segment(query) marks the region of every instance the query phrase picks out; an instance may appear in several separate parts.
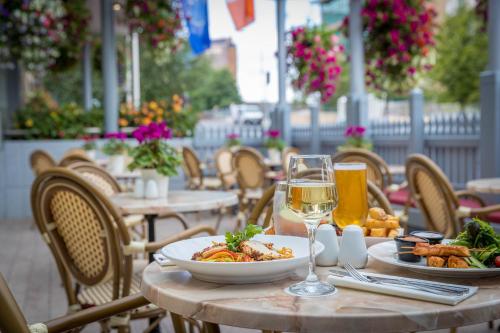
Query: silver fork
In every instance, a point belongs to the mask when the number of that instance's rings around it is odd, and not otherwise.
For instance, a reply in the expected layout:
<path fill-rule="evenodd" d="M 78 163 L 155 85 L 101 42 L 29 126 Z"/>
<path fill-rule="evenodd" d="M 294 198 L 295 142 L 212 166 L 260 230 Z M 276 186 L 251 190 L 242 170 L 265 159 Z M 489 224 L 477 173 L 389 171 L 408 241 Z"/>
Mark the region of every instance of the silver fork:
<path fill-rule="evenodd" d="M 395 283 L 385 283 L 375 280 L 369 279 L 360 273 L 349 263 L 344 263 L 344 267 L 351 277 L 359 281 L 378 284 L 384 285 L 390 284 L 398 286 L 401 286 L 401 284 Z M 417 290 L 438 295 L 450 296 L 451 295 L 462 295 L 462 292 L 446 291 L 431 289 L 408 284 L 404 284 L 406 287 Z"/>

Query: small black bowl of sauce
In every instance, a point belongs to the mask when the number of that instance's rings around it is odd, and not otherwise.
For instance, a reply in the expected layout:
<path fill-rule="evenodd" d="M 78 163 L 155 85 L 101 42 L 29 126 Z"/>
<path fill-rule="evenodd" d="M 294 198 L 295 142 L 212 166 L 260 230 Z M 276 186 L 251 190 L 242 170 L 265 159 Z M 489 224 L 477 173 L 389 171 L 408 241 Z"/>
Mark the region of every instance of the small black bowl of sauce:
<path fill-rule="evenodd" d="M 421 257 L 413 254 L 413 249 L 417 243 L 428 243 L 427 239 L 422 238 L 412 235 L 407 235 L 403 236 L 399 236 L 394 239 L 396 243 L 398 255 L 398 259 L 402 261 L 411 262 L 416 262 L 420 261 Z"/>
<path fill-rule="evenodd" d="M 409 234 L 413 236 L 414 236 L 428 240 L 429 244 L 431 245 L 440 244 L 443 239 L 444 239 L 444 235 L 438 232 L 432 231 L 414 231 Z"/>

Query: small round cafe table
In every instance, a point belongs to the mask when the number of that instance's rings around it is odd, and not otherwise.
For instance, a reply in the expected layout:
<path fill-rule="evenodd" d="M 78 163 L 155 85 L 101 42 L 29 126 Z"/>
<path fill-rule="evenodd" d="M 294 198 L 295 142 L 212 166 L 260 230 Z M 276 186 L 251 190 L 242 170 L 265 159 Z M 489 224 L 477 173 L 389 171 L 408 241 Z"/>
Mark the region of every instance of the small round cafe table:
<path fill-rule="evenodd" d="M 173 326 L 182 330 L 180 316 L 189 317 L 206 322 L 213 332 L 218 330 L 215 324 L 274 331 L 315 332 L 407 332 L 457 327 L 485 322 L 500 318 L 500 278 L 487 278 L 470 280 L 446 279 L 440 281 L 480 286 L 478 293 L 454 306 L 433 303 L 343 288 L 338 288 L 337 293 L 331 296 L 314 298 L 299 298 L 287 294 L 282 290 L 299 278 L 290 279 L 262 284 L 229 285 L 204 282 L 195 279 L 186 271 L 176 266 L 162 267 L 153 262 L 143 271 L 142 292 L 150 302 L 172 313 Z M 370 259 L 366 271 L 412 277 L 426 278 L 426 276 L 413 273 L 401 269 L 376 262 Z M 320 278 L 327 278 L 328 267 L 320 267 L 316 269 Z"/>
<path fill-rule="evenodd" d="M 482 179 L 472 180 L 468 182 L 467 181 L 466 188 L 469 190 L 480 193 L 499 194 L 500 194 L 500 178 L 484 178 L 486 179 Z"/>
<path fill-rule="evenodd" d="M 155 221 L 158 216 L 174 213 L 184 213 L 219 209 L 232 206 L 238 204 L 238 199 L 236 194 L 232 192 L 216 191 L 208 191 L 183 190 L 179 191 L 169 191 L 167 199 L 145 199 L 135 198 L 132 193 L 122 193 L 112 196 L 111 199 L 124 215 L 135 214 L 140 214 L 144 215 L 148 223 L 148 241 L 155 241 Z M 153 261 L 152 253 L 149 261 Z"/>

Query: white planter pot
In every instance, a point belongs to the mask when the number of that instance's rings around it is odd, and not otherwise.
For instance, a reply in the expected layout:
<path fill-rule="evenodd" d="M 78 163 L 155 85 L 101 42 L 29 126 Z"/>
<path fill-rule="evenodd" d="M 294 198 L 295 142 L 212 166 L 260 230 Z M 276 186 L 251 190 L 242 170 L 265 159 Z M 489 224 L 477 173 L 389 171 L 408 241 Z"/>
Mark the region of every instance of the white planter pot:
<path fill-rule="evenodd" d="M 278 149 L 272 148 L 270 149 L 268 149 L 268 156 L 270 161 L 274 163 L 281 163 L 281 153 Z"/>
<path fill-rule="evenodd" d="M 87 150 L 86 153 L 89 158 L 93 160 L 96 160 L 97 155 L 97 151 L 95 150 Z"/>
<path fill-rule="evenodd" d="M 147 185 L 150 180 L 154 181 L 158 190 L 158 198 L 168 198 L 169 177 L 159 174 L 156 170 L 152 169 L 141 169 L 141 173 L 143 181 L 145 188 L 144 194 L 147 198 L 148 195 L 147 190 Z"/>
<path fill-rule="evenodd" d="M 120 174 L 124 173 L 125 169 L 125 155 L 113 155 L 109 157 L 107 168 L 111 174 Z"/>

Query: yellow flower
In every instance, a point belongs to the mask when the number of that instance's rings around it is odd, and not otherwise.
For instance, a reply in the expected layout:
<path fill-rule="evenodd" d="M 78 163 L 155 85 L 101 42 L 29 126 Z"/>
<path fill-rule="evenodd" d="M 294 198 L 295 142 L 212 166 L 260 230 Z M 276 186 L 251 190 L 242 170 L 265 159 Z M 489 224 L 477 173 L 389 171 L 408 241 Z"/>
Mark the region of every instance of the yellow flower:
<path fill-rule="evenodd" d="M 151 119 L 149 118 L 144 118 L 142 121 L 143 125 L 149 125 L 151 123 Z"/>
<path fill-rule="evenodd" d="M 154 110 L 155 109 L 159 106 L 158 105 L 155 101 L 151 101 L 148 106 L 149 106 L 149 108 Z"/>
<path fill-rule="evenodd" d="M 119 121 L 119 125 L 122 127 L 126 127 L 128 125 L 128 121 L 126 119 L 122 118 L 120 118 Z"/>
<path fill-rule="evenodd" d="M 176 113 L 180 113 L 182 110 L 182 105 L 180 104 L 173 104 L 173 106 L 172 107 L 174 112 Z"/>
<path fill-rule="evenodd" d="M 33 120 L 30 118 L 25 121 L 25 126 L 29 128 L 31 128 L 33 125 Z"/>

